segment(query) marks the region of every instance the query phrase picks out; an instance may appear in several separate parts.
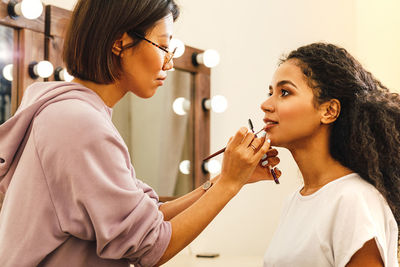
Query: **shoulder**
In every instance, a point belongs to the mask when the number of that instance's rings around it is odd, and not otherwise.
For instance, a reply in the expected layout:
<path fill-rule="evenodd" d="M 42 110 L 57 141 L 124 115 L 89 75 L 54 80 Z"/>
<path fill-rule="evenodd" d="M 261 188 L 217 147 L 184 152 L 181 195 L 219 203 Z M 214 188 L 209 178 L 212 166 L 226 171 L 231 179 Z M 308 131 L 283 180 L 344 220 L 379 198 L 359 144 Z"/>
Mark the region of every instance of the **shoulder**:
<path fill-rule="evenodd" d="M 339 202 L 343 201 L 347 202 L 350 201 L 354 201 L 354 204 L 361 202 L 375 202 L 384 203 L 386 202 L 380 192 L 371 184 L 366 181 L 359 175 L 355 173 L 352 173 L 335 181 L 331 188 L 329 188 L 327 193 L 332 194 Z"/>
<path fill-rule="evenodd" d="M 104 138 L 111 135 L 115 137 L 115 129 L 112 124 L 110 111 L 94 96 L 89 92 L 82 91 L 80 92 L 73 92 L 73 96 L 63 96 L 63 98 L 47 104 L 37 115 L 33 121 L 33 127 L 35 134 L 35 139 L 43 142 L 47 144 L 53 141 L 70 143 L 71 144 L 81 144 Z"/>

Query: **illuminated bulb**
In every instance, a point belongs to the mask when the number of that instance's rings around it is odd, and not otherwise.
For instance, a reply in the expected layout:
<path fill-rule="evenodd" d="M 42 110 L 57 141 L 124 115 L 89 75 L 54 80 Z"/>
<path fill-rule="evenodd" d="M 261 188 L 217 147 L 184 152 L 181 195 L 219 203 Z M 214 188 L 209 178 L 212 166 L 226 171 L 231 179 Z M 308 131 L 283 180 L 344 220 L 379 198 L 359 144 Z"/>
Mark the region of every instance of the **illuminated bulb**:
<path fill-rule="evenodd" d="M 175 100 L 173 103 L 173 109 L 175 113 L 182 116 L 182 115 L 186 115 L 187 113 L 190 109 L 191 104 L 190 101 L 182 97 L 180 97 L 176 99 Z"/>
<path fill-rule="evenodd" d="M 225 97 L 220 95 L 213 96 L 211 100 L 209 99 L 204 100 L 203 105 L 203 107 L 207 110 L 211 110 L 217 113 L 221 113 L 225 111 L 226 110 L 228 105 L 227 101 Z"/>
<path fill-rule="evenodd" d="M 24 0 L 20 3 L 15 2 L 17 1 L 10 1 L 8 5 L 8 12 L 10 16 L 11 17 L 15 19 L 16 18 L 22 15 L 26 18 L 31 20 L 36 19 L 41 16 L 41 15 L 43 11 L 43 5 L 41 1 L 42 0 Z"/>
<path fill-rule="evenodd" d="M 55 78 L 55 80 L 60 81 L 64 81 L 71 82 L 74 78 L 73 76 L 68 73 L 66 69 L 61 67 L 57 67 L 54 74 Z"/>
<path fill-rule="evenodd" d="M 39 77 L 43 78 L 47 78 L 51 76 L 53 73 L 54 69 L 52 64 L 48 61 L 40 61 L 39 63 L 33 62 L 29 65 L 29 72 L 32 78 L 35 79 Z"/>
<path fill-rule="evenodd" d="M 203 163 L 203 169 L 207 172 L 213 174 L 219 173 L 221 170 L 221 166 L 220 162 L 214 159 L 211 160 Z"/>
<path fill-rule="evenodd" d="M 207 67 L 210 68 L 214 67 L 218 65 L 220 61 L 220 57 L 218 52 L 217 51 L 212 49 L 209 49 L 204 52 L 205 53 L 195 54 L 194 63 L 196 64 L 194 65 L 203 64 Z"/>
<path fill-rule="evenodd" d="M 171 39 L 169 47 L 170 47 L 170 51 L 172 51 L 176 48 L 177 48 L 174 55 L 174 58 L 177 58 L 183 55 L 185 50 L 185 46 L 183 42 L 181 40 L 173 38 L 174 39 Z"/>
<path fill-rule="evenodd" d="M 185 160 L 180 163 L 179 168 L 180 172 L 186 175 L 190 174 L 190 162 L 189 160 Z"/>
<path fill-rule="evenodd" d="M 4 66 L 2 73 L 3 73 L 3 76 L 6 80 L 11 81 L 13 80 L 13 64 L 6 64 L 8 65 Z"/>

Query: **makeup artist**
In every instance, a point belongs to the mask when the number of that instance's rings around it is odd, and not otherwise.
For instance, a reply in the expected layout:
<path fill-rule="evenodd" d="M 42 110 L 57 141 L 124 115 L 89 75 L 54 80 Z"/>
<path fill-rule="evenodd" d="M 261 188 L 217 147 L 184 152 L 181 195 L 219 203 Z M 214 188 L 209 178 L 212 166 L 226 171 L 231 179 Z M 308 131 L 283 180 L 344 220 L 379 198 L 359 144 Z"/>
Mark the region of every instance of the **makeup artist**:
<path fill-rule="evenodd" d="M 52 82 L 36 83 L 26 89 L 17 113 L 0 127 L 0 191 L 5 197 L 0 215 L 0 267 L 27 266 L 108 266 L 150 266 L 159 265 L 167 261 L 192 241 L 239 191 L 245 184 L 262 180 L 273 180 L 269 171 L 261 164 L 267 152 L 269 165 L 275 166 L 279 161 L 276 150 L 270 150 L 270 145 L 265 137 L 256 138 L 245 128 L 241 128 L 229 141 L 224 156 L 221 174 L 213 179 L 211 187 L 201 187 L 176 200 L 162 204 L 158 202 L 158 196 L 150 187 L 136 178 L 134 169 L 131 164 L 127 148 L 111 121 L 112 107 L 129 91 L 142 98 L 150 98 L 163 83 L 169 69 L 173 67 L 173 53 L 168 47 L 173 31 L 173 23 L 180 12 L 173 0 L 78 0 L 67 31 L 64 47 L 64 60 L 68 70 L 75 78 L 72 82 Z"/>
<path fill-rule="evenodd" d="M 299 167 L 305 184 L 288 197 L 277 229 L 270 243 L 264 258 L 264 267 L 276 266 L 285 267 L 335 266 L 340 267 L 375 267 L 380 266 L 397 267 L 398 227 L 400 219 L 400 98 L 398 94 L 392 93 L 343 48 L 332 44 L 315 43 L 295 49 L 281 62 L 272 79 L 267 99 L 260 105 L 265 115 L 266 130 L 271 140 L 271 145 L 288 148 Z"/>

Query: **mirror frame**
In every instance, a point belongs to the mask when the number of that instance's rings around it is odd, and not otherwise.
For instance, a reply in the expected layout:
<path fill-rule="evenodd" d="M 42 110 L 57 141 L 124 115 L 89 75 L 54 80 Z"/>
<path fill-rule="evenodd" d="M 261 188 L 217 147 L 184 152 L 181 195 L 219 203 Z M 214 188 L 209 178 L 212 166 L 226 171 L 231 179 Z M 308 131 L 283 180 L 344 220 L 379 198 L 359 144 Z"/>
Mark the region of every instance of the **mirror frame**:
<path fill-rule="evenodd" d="M 0 24 L 14 29 L 13 74 L 13 78 L 11 96 L 11 114 L 15 113 L 21 101 L 24 90 L 31 84 L 38 81 L 44 81 L 40 78 L 35 80 L 31 78 L 28 72 L 28 67 L 31 62 L 44 60 L 45 56 L 44 38 L 45 26 L 45 12 L 42 13 L 40 17 L 34 20 L 29 20 L 21 16 L 16 19 L 12 19 L 8 14 L 8 3 L 0 2 Z"/>
<path fill-rule="evenodd" d="M 210 69 L 202 65 L 195 66 L 192 62 L 192 57 L 194 53 L 198 54 L 205 51 L 189 46 L 185 46 L 185 53 L 180 57 L 174 59 L 174 68 L 181 71 L 190 72 L 193 76 L 193 84 L 192 109 L 194 121 L 193 122 L 193 157 L 194 161 L 192 167 L 194 182 L 193 180 L 194 189 L 198 187 L 209 179 L 209 174 L 204 171 L 202 166 L 204 158 L 208 156 L 210 152 L 210 111 L 203 109 L 203 99 L 210 99 Z M 46 54 L 45 58 L 53 63 L 54 67 L 64 66 L 61 56 L 64 32 L 66 28 L 72 12 L 49 4 L 46 8 L 45 33 L 46 37 L 45 48 Z M 175 199 L 175 197 L 160 196 L 160 201 L 163 202 Z M 55 80 L 53 77 L 48 80 Z"/>

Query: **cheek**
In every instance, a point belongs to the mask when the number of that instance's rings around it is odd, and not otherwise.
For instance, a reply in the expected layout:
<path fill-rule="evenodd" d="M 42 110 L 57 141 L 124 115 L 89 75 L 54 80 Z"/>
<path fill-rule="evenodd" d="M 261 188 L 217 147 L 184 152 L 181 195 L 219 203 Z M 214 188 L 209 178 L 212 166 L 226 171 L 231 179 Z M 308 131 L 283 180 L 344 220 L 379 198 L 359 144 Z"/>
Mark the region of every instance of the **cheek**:
<path fill-rule="evenodd" d="M 278 109 L 278 114 L 280 122 L 290 121 L 293 122 L 297 120 L 301 120 L 305 115 L 306 117 L 307 110 L 311 109 L 310 108 L 300 103 L 294 103 L 291 105 L 285 105 Z"/>

